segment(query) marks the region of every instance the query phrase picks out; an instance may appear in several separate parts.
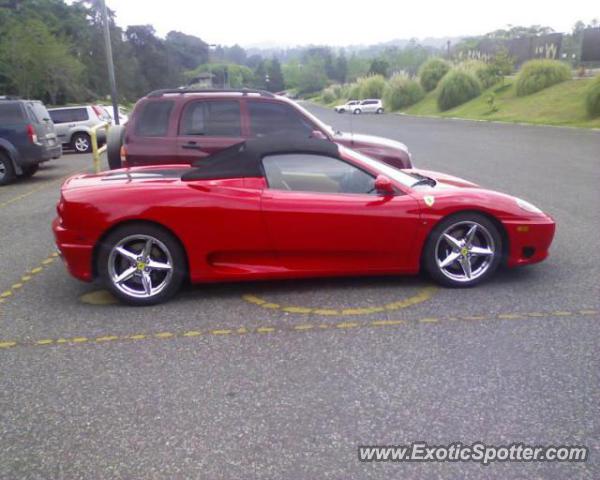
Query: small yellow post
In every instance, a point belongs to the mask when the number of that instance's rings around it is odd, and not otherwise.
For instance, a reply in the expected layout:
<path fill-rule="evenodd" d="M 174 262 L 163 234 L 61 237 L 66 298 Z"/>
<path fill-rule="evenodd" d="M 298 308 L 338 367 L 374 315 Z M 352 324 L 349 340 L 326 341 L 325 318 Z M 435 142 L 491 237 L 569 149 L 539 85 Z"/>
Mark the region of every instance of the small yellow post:
<path fill-rule="evenodd" d="M 98 130 L 104 128 L 106 132 L 105 139 L 108 140 L 108 132 L 110 124 L 106 122 L 94 126 L 90 130 L 90 134 L 92 145 L 92 151 L 94 172 L 99 174 L 100 170 L 100 158 L 101 154 L 105 152 L 107 148 L 107 143 L 100 148 L 98 148 L 98 144 L 97 133 Z"/>

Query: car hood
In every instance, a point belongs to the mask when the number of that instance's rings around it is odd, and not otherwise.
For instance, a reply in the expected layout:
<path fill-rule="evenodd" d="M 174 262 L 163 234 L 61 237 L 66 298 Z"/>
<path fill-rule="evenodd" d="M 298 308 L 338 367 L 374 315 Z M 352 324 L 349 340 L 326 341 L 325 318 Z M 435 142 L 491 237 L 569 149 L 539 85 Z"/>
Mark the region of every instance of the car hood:
<path fill-rule="evenodd" d="M 351 148 L 354 146 L 379 146 L 398 149 L 408 152 L 407 146 L 401 142 L 382 137 L 363 134 L 356 134 L 345 132 L 337 132 L 333 137 L 334 142 L 339 142 Z"/>
<path fill-rule="evenodd" d="M 413 173 L 432 178 L 438 182 L 435 188 L 437 189 L 460 188 L 482 188 L 478 185 L 462 178 L 439 172 L 420 169 L 403 169 L 404 172 L 409 173 Z"/>

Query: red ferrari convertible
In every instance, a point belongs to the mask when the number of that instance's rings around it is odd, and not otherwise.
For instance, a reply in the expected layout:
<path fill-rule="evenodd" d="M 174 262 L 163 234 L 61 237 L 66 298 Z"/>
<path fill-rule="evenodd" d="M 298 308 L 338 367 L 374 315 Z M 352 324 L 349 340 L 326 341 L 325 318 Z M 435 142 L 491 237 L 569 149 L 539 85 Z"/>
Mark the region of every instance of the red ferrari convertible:
<path fill-rule="evenodd" d="M 490 277 L 501 263 L 510 267 L 535 263 L 545 259 L 556 228 L 553 219 L 525 200 L 482 188 L 457 177 L 421 170 L 400 170 L 331 142 L 313 139 L 285 139 L 264 137 L 234 145 L 192 165 L 152 166 L 115 170 L 95 175 L 75 175 L 64 183 L 53 227 L 57 245 L 71 274 L 84 281 L 101 280 L 110 291 L 124 302 L 141 306 L 161 302 L 174 295 L 185 280 L 207 282 L 325 276 L 399 274 L 415 274 L 423 268 L 436 282 L 453 287 L 472 286 Z"/>

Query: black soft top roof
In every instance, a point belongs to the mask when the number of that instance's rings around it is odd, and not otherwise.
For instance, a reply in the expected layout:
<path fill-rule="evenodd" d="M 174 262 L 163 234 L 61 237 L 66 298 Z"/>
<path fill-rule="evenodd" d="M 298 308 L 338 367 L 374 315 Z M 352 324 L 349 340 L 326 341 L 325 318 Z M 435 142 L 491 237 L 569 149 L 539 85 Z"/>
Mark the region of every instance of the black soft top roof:
<path fill-rule="evenodd" d="M 264 176 L 261 160 L 268 155 L 298 153 L 315 154 L 339 158 L 339 149 L 335 143 L 325 140 L 285 135 L 274 135 L 249 140 L 239 143 L 192 163 L 193 168 L 182 175 L 182 180 L 204 180 L 249 177 L 260 177 Z"/>

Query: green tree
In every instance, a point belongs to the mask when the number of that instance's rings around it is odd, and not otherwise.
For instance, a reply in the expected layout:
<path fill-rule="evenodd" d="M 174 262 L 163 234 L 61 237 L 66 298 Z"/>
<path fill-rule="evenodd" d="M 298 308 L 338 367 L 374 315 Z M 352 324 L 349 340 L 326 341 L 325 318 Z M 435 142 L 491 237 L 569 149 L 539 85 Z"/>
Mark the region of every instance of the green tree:
<path fill-rule="evenodd" d="M 52 35 L 46 25 L 37 19 L 29 19 L 22 22 L 13 22 L 5 32 L 7 40 L 0 45 L 0 61 L 1 73 L 9 87 L 12 91 L 24 97 L 47 98 L 52 103 L 56 103 L 59 93 L 67 96 L 76 97 L 80 95 L 80 84 L 83 66 L 71 53 L 67 42 Z"/>
<path fill-rule="evenodd" d="M 369 74 L 376 75 L 380 75 L 387 78 L 389 67 L 389 63 L 384 59 L 380 58 L 376 58 L 371 61 L 370 69 L 369 70 Z"/>
<path fill-rule="evenodd" d="M 273 58 L 270 63 L 268 68 L 269 82 L 267 86 L 270 91 L 274 92 L 278 92 L 284 90 L 285 84 L 280 62 L 275 58 Z"/>
<path fill-rule="evenodd" d="M 338 82 L 342 84 L 346 83 L 347 78 L 348 74 L 348 63 L 344 52 L 342 51 L 336 60 L 335 71 L 335 78 Z"/>
<path fill-rule="evenodd" d="M 165 44 L 169 56 L 172 56 L 180 67 L 187 70 L 195 68 L 199 65 L 208 62 L 209 56 L 209 52 L 208 45 L 199 38 L 194 36 L 175 31 L 171 31 L 166 35 Z"/>

